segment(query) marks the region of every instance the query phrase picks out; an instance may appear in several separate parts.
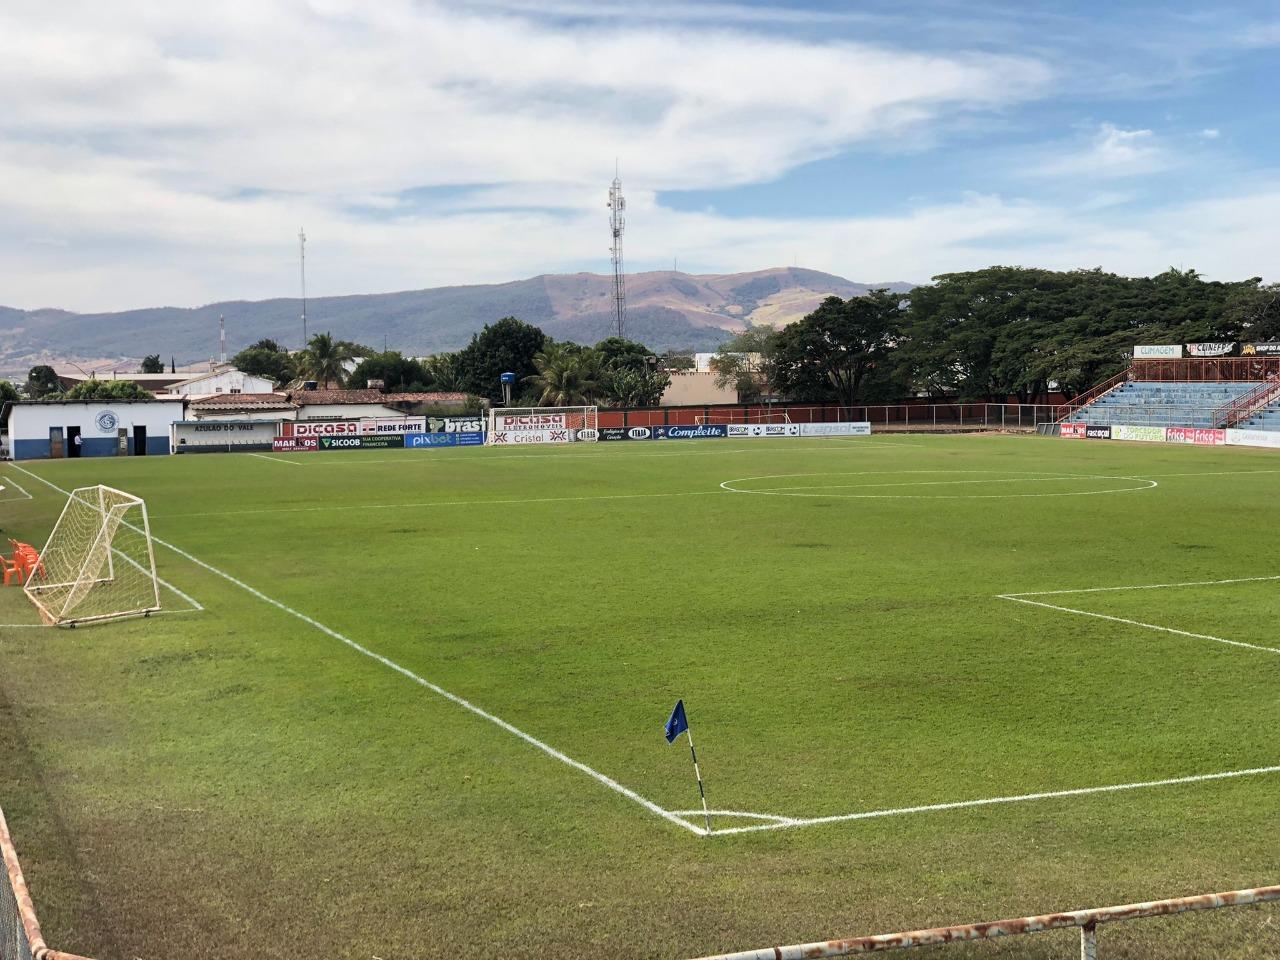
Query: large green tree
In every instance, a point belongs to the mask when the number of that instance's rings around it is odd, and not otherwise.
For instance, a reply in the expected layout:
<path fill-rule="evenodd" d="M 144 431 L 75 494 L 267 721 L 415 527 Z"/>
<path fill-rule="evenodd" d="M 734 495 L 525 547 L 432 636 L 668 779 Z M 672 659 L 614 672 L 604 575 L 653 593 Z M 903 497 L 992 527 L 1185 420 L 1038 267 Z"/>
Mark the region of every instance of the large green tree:
<path fill-rule="evenodd" d="M 76 384 L 64 393 L 64 400 L 107 400 L 154 399 L 154 395 L 131 380 L 103 380 L 91 379 Z"/>
<path fill-rule="evenodd" d="M 547 336 L 537 327 L 523 322 L 513 317 L 506 317 L 492 324 L 488 324 L 455 356 L 459 385 L 466 392 L 500 402 L 503 397 L 500 378 L 504 372 L 513 372 L 520 383 L 537 373 L 533 359 L 546 346 Z"/>
<path fill-rule="evenodd" d="M 423 392 L 432 387 L 432 377 L 421 362 L 404 356 L 395 350 L 366 357 L 358 364 L 347 379 L 347 387 L 355 389 L 362 389 L 368 386 L 369 381 L 382 381 L 382 392 Z"/>
<path fill-rule="evenodd" d="M 710 364 L 718 388 L 735 390 L 740 400 L 747 402 L 763 395 L 770 396 L 775 392 L 777 375 L 776 351 L 779 341 L 779 331 L 764 325 L 752 325 L 720 346 Z"/>
<path fill-rule="evenodd" d="M 551 343 L 534 357 L 535 372 L 526 379 L 536 392 L 539 404 L 543 406 L 571 406 L 595 403 L 603 392 L 603 383 L 606 373 L 603 367 L 601 355 L 597 351 L 574 344 Z"/>
<path fill-rule="evenodd" d="M 250 374 L 271 379 L 279 386 L 296 379 L 298 375 L 296 361 L 285 349 L 272 339 L 264 338 L 241 351 L 231 358 L 231 362 L 237 369 Z"/>
<path fill-rule="evenodd" d="M 12 383 L 7 380 L 0 380 L 0 404 L 19 400 L 19 393 Z"/>
<path fill-rule="evenodd" d="M 53 394 L 62 393 L 62 385 L 55 371 L 49 365 L 38 365 L 31 368 L 28 375 L 26 386 L 26 393 L 33 399 L 41 399 Z"/>
<path fill-rule="evenodd" d="M 834 400 L 845 405 L 863 402 L 865 388 L 878 372 L 883 376 L 893 362 L 893 351 L 901 338 L 903 320 L 902 295 L 876 289 L 866 295 L 845 300 L 830 296 L 812 313 L 780 331 L 772 348 L 773 375 L 780 390 L 792 399 L 818 401 Z"/>
<path fill-rule="evenodd" d="M 594 349 L 599 356 L 602 369 L 600 381 L 601 388 L 600 399 L 612 406 L 656 406 L 670 383 L 670 377 L 661 366 L 660 358 L 642 343 L 614 336 L 600 341 Z"/>
<path fill-rule="evenodd" d="M 159 354 L 144 356 L 138 371 L 143 374 L 158 374 L 164 372 L 164 366 Z"/>

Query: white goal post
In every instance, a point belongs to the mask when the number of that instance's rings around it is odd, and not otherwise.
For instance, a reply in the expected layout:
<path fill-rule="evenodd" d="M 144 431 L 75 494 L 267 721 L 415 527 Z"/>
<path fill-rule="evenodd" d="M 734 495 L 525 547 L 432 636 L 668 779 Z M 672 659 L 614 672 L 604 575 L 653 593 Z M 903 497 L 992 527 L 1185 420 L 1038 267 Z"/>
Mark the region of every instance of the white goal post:
<path fill-rule="evenodd" d="M 595 442 L 598 438 L 598 407 L 586 406 L 543 407 L 498 407 L 489 409 L 486 443 L 492 445 L 537 444 L 579 442 Z"/>
<path fill-rule="evenodd" d="M 148 614 L 160 609 L 159 587 L 145 501 L 137 496 L 103 485 L 73 489 L 23 589 L 48 624 L 65 626 Z"/>

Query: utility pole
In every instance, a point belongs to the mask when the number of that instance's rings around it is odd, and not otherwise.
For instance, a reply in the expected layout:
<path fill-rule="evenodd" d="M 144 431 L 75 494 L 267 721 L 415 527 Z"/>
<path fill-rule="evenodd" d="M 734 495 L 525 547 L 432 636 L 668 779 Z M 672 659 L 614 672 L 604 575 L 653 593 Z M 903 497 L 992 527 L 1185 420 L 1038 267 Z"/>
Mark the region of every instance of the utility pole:
<path fill-rule="evenodd" d="M 610 223 L 612 236 L 612 244 L 611 251 L 614 276 L 614 303 L 616 328 L 619 339 L 625 337 L 625 289 L 622 239 L 625 223 L 624 217 L 625 205 L 620 179 L 615 168 L 615 177 L 610 187 L 609 194 Z"/>
<path fill-rule="evenodd" d="M 300 244 L 300 267 L 301 291 L 302 348 L 306 349 L 307 344 L 306 289 L 305 258 L 305 249 L 306 237 L 304 231 L 301 227 L 298 235 Z"/>

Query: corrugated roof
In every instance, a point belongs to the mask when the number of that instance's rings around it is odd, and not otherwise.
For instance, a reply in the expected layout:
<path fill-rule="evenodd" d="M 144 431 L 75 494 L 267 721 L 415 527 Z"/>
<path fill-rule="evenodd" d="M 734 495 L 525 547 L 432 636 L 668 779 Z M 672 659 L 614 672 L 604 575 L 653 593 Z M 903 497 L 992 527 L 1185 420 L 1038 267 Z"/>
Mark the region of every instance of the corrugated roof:
<path fill-rule="evenodd" d="M 375 389 L 345 390 L 330 390 L 319 389 L 289 391 L 288 398 L 297 404 L 378 404 L 401 403 L 466 403 L 470 398 L 468 394 L 459 392 L 437 392 L 383 393 Z"/>
<path fill-rule="evenodd" d="M 273 393 L 259 394 L 247 393 L 228 393 L 211 395 L 188 401 L 188 407 L 199 409 L 294 409 L 297 405 L 284 395 Z"/>

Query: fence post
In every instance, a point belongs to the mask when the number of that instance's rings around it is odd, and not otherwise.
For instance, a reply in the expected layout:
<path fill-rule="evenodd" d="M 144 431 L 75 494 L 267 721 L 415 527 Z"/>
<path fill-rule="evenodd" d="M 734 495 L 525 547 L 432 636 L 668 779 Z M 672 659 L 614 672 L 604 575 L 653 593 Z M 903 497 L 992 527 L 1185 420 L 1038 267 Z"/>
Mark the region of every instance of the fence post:
<path fill-rule="evenodd" d="M 1080 953 L 1081 960 L 1097 960 L 1096 923 L 1088 923 L 1080 927 L 1080 940 L 1081 944 Z"/>

